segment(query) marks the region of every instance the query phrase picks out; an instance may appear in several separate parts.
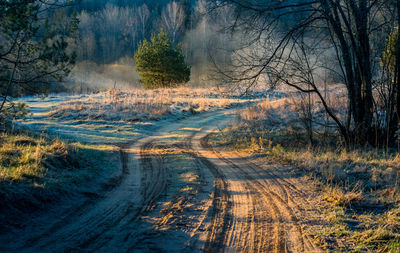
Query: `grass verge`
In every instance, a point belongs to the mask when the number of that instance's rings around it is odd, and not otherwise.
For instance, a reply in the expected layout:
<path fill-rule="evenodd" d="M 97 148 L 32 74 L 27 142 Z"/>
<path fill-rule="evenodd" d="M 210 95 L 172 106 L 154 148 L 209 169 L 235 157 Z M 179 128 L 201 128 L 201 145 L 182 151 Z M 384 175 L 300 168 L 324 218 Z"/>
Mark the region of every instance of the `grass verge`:
<path fill-rule="evenodd" d="M 80 194 L 89 192 L 95 188 L 95 183 L 100 181 L 104 173 L 111 173 L 112 169 L 116 167 L 118 161 L 114 157 L 120 158 L 113 153 L 117 150 L 111 146 L 91 146 L 78 143 L 67 143 L 57 139 L 37 138 L 22 134 L 9 134 L 5 133 L 0 135 L 0 207 L 0 223 L 7 225 L 11 225 L 26 213 L 32 213 L 43 208 L 48 204 L 61 200 L 66 197 L 72 197 Z"/>

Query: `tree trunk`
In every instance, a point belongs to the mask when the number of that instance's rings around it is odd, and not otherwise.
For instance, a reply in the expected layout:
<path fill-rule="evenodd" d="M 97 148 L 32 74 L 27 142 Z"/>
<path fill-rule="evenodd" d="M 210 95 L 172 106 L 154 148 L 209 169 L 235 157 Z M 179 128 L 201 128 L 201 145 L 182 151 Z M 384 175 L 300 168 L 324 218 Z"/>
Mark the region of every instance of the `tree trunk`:
<path fill-rule="evenodd" d="M 393 132 L 392 130 L 393 140 L 395 136 L 395 132 L 398 128 L 399 121 L 400 117 L 400 69 L 400 3 L 398 0 L 397 2 L 397 16 L 398 30 L 397 35 L 396 56 L 396 61 L 395 76 L 395 80 L 394 85 L 396 92 L 396 108 L 393 115 L 393 121 L 392 126 Z"/>
<path fill-rule="evenodd" d="M 373 143 L 374 138 L 370 135 L 371 131 L 373 115 L 373 105 L 372 84 L 372 80 L 370 56 L 370 43 L 367 24 L 368 20 L 367 0 L 360 0 L 358 8 L 353 1 L 352 7 L 357 29 L 357 43 L 358 48 L 355 49 L 359 74 L 359 86 L 361 90 L 362 97 L 360 107 L 362 114 L 358 122 L 356 122 L 355 134 L 357 138 L 357 143 L 362 144 L 368 143 Z"/>
<path fill-rule="evenodd" d="M 395 57 L 396 61 L 395 62 L 395 66 L 393 76 L 393 80 L 391 85 L 392 91 L 391 97 L 389 101 L 387 121 L 386 144 L 387 146 L 391 146 L 395 144 L 396 138 L 396 132 L 399 128 L 400 116 L 399 111 L 400 113 L 400 33 L 398 30 L 397 37 L 397 42 L 395 52 L 396 53 Z M 396 8 L 397 14 L 397 24 L 400 28 L 400 2 L 397 2 L 396 4 L 397 10 Z"/>

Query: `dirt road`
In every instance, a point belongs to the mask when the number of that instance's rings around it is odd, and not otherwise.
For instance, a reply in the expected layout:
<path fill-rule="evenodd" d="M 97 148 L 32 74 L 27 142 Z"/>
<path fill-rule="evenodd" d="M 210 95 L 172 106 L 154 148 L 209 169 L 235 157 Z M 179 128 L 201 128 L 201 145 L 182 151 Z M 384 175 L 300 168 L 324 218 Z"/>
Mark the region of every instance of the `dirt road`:
<path fill-rule="evenodd" d="M 28 234 L 23 231 L 9 245 L 9 252 L 257 252 L 319 252 L 303 228 L 307 222 L 318 221 L 318 214 L 309 202 L 310 194 L 299 179 L 288 169 L 261 163 L 256 160 L 250 160 L 240 154 L 216 149 L 210 146 L 208 142 L 209 134 L 233 120 L 235 115 L 233 109 L 196 115 L 161 128 L 151 136 L 141 139 L 130 145 L 125 145 L 121 151 L 121 157 L 123 166 L 121 179 L 113 185 L 107 193 L 68 215 L 60 221 L 54 222 L 39 230 L 32 229 Z"/>

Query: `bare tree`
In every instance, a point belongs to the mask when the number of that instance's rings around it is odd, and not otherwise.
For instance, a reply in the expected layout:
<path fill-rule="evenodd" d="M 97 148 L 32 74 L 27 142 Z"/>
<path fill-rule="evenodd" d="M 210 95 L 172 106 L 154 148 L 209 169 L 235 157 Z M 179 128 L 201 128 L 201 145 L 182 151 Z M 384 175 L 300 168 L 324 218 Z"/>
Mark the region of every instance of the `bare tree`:
<path fill-rule="evenodd" d="M 184 23 L 185 19 L 185 14 L 181 6 L 176 2 L 170 2 L 163 11 L 161 17 L 163 25 L 164 28 L 170 37 L 173 42 L 175 43 L 178 35 Z"/>
<path fill-rule="evenodd" d="M 98 12 L 94 13 L 92 18 L 97 25 L 95 30 L 97 41 L 100 46 L 100 60 L 103 63 L 108 63 L 119 59 L 127 54 L 128 51 L 131 56 L 136 46 L 137 38 L 137 27 L 135 24 L 137 21 L 136 10 L 128 7 L 119 7 L 108 3 L 105 8 Z"/>
<path fill-rule="evenodd" d="M 374 71 L 380 63 L 374 56 L 374 51 L 382 52 L 382 48 L 377 48 L 378 43 L 371 41 L 376 33 L 389 28 L 390 24 L 384 18 L 383 7 L 387 2 L 383 0 L 325 0 L 252 2 L 248 1 L 227 0 L 225 1 L 214 1 L 210 8 L 220 8 L 229 4 L 235 6 L 235 22 L 231 30 L 242 32 L 247 39 L 237 52 L 233 71 L 223 71 L 224 76 L 231 81 L 240 83 L 250 86 L 254 84 L 264 75 L 272 77 L 279 83 L 283 83 L 304 92 L 316 93 L 331 118 L 335 121 L 347 144 L 372 142 L 374 131 L 374 109 L 373 83 L 377 80 Z M 342 79 L 348 95 L 348 122 L 343 122 L 327 103 L 320 89 L 315 77 L 316 69 L 309 66 L 304 62 L 292 61 L 300 56 L 309 62 L 317 57 L 321 52 L 312 51 L 313 47 L 317 48 L 324 45 L 328 52 L 334 52 L 335 60 L 326 66 L 318 66 L 329 70 L 332 74 Z M 315 44 L 316 39 L 321 42 Z"/>
<path fill-rule="evenodd" d="M 140 36 L 141 40 L 145 39 L 146 37 L 147 32 L 148 22 L 150 15 L 149 9 L 148 8 L 146 4 L 142 4 L 137 10 L 138 20 L 139 21 L 138 23 L 140 27 Z"/>
<path fill-rule="evenodd" d="M 79 23 L 79 31 L 80 35 L 79 42 L 79 47 L 77 48 L 78 52 L 78 59 L 83 60 L 92 60 L 95 50 L 96 45 L 96 41 L 94 32 L 95 28 L 94 19 L 86 12 L 84 11 L 79 14 L 78 18 L 80 22 Z"/>
<path fill-rule="evenodd" d="M 121 26 L 121 22 L 120 7 L 111 4 L 107 4 L 105 8 L 100 12 L 96 14 L 97 18 L 98 26 L 101 36 L 99 41 L 102 49 L 103 55 L 103 64 L 106 60 L 113 59 L 119 59 L 119 52 L 121 47 L 120 44 L 120 38 L 119 37 L 121 34 L 120 30 Z"/>

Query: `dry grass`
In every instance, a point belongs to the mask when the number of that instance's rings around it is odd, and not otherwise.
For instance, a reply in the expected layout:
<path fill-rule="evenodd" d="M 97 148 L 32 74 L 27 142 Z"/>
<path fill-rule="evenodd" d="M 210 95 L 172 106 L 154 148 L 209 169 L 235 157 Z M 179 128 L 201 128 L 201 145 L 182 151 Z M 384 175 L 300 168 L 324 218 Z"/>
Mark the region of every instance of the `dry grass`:
<path fill-rule="evenodd" d="M 262 155 L 267 159 L 285 163 L 289 163 L 305 172 L 320 192 L 320 201 L 325 207 L 326 219 L 331 225 L 328 229 L 321 231 L 314 231 L 315 237 L 329 243 L 328 249 L 340 252 L 400 252 L 400 155 L 396 153 L 387 153 L 373 149 L 364 148 L 348 152 L 342 149 L 340 145 L 339 135 L 333 131 L 314 134 L 315 142 L 312 147 L 308 143 L 302 123 L 298 105 L 291 99 L 282 99 L 275 101 L 266 100 L 252 108 L 245 109 L 238 116 L 238 121 L 232 126 L 221 131 L 210 140 L 215 145 L 221 145 L 233 148 L 253 154 Z M 315 132 L 321 130 L 316 127 Z"/>
<path fill-rule="evenodd" d="M 197 113 L 230 106 L 231 104 L 239 102 L 237 99 L 223 96 L 219 90 L 215 89 L 195 89 L 182 87 L 174 89 L 142 90 L 141 89 L 126 91 L 115 89 L 111 89 L 107 91 L 81 99 L 70 101 L 61 105 L 53 110 L 50 115 L 54 117 L 66 117 L 75 119 L 106 120 L 111 120 L 134 121 L 145 119 L 154 120 L 158 120 L 172 114 L 177 115 L 184 113 Z"/>
<path fill-rule="evenodd" d="M 0 137 L 1 141 L 0 154 L 0 178 L 2 181 L 9 180 L 11 181 L 22 180 L 26 177 L 38 177 L 42 178 L 46 172 L 46 169 L 41 164 L 47 159 L 48 155 L 63 156 L 68 154 L 67 144 L 57 139 L 50 143 L 46 142 L 46 140 L 42 138 L 38 139 L 22 135 L 14 135 L 2 134 Z"/>

